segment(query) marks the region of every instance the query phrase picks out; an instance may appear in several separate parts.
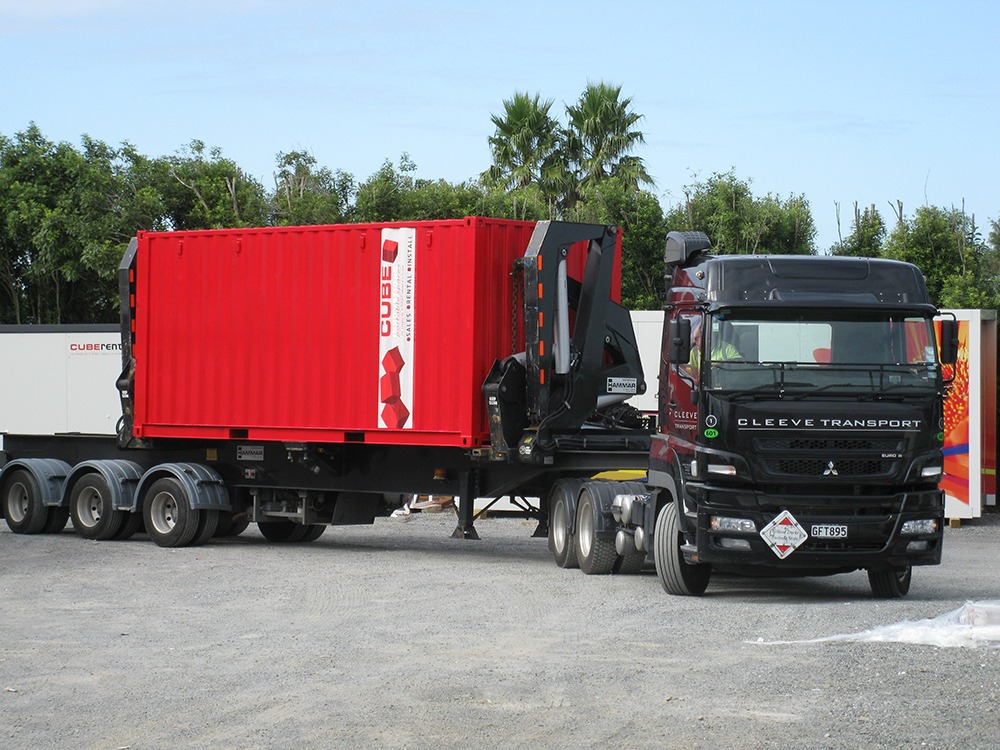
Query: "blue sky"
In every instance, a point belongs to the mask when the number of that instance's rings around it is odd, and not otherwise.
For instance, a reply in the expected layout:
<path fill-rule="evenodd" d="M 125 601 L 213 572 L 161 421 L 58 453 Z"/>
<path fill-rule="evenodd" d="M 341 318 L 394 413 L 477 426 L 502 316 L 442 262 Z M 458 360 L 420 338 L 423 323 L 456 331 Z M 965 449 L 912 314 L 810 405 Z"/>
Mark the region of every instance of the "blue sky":
<path fill-rule="evenodd" d="M 417 176 L 458 182 L 474 177 L 489 165 L 490 117 L 519 89 L 551 98 L 560 117 L 591 80 L 618 83 L 641 115 L 646 142 L 641 151 L 664 207 L 683 198 L 684 186 L 730 168 L 759 195 L 804 194 L 812 206 L 821 251 L 838 239 L 836 204 L 840 204 L 842 233 L 849 233 L 854 202 L 875 205 L 889 223 L 898 199 L 909 217 L 922 204 L 965 207 L 983 229 L 1000 216 L 1000 161 L 996 130 L 1000 117 L 1000 3 L 973 0 L 888 2 L 810 1 L 520 2 L 429 0 L 423 2 L 255 0 L 0 0 L 0 134 L 11 136 L 34 120 L 49 139 L 79 144 L 83 133 L 115 145 L 126 139 L 150 157 L 174 154 L 194 138 L 220 149 L 270 189 L 278 151 L 311 150 L 320 164 L 364 178 L 406 151 L 417 165 Z"/>

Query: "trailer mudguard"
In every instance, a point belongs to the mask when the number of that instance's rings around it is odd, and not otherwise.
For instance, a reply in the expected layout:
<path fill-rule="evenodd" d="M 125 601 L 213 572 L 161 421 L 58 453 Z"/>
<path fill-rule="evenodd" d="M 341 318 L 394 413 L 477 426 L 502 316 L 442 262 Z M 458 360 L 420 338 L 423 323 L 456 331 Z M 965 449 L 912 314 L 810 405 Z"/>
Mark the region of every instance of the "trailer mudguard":
<path fill-rule="evenodd" d="M 136 490 L 131 511 L 136 512 L 139 508 L 139 504 L 149 486 L 158 479 L 169 476 L 177 480 L 184 488 L 191 509 L 231 511 L 232 507 L 225 483 L 215 470 L 205 465 L 188 463 L 166 463 L 155 466 L 143 475 Z"/>
<path fill-rule="evenodd" d="M 42 495 L 41 500 L 45 506 L 59 506 L 64 504 L 63 492 L 66 484 L 66 480 L 71 468 L 69 464 L 58 459 L 34 458 L 15 460 L 5 465 L 0 472 L 0 487 L 11 472 L 22 469 L 28 472 L 35 481 Z"/>
<path fill-rule="evenodd" d="M 136 507 L 136 489 L 144 470 L 134 462 L 122 459 L 94 460 L 82 462 L 73 467 L 64 484 L 63 493 L 63 504 L 68 504 L 70 495 L 77 480 L 90 473 L 99 473 L 107 483 L 111 494 L 111 501 L 113 509 L 130 511 Z"/>

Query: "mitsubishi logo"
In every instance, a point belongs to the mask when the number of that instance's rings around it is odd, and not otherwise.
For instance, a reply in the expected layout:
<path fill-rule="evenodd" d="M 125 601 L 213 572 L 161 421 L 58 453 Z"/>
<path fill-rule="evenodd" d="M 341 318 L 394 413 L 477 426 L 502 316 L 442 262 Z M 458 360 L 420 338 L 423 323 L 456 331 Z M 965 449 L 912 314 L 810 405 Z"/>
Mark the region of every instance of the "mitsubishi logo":
<path fill-rule="evenodd" d="M 832 459 L 828 464 L 823 473 L 824 476 L 838 476 L 838 472 Z"/>

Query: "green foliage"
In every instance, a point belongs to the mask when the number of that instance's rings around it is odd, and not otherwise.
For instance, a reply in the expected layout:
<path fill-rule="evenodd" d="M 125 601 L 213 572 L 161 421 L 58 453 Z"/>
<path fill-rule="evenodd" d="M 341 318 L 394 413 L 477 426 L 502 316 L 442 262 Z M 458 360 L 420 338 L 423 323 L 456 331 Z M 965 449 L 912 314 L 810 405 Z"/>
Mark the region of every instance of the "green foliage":
<path fill-rule="evenodd" d="M 219 148 L 207 149 L 202 141 L 194 140 L 175 156 L 160 160 L 155 171 L 155 178 L 164 200 L 168 225 L 174 230 L 259 226 L 266 225 L 268 216 L 268 204 L 263 186 L 245 173 L 233 161 L 223 158 Z"/>
<path fill-rule="evenodd" d="M 558 122 L 549 114 L 554 100 L 542 101 L 537 93 L 533 96 L 516 91 L 512 98 L 503 102 L 504 114 L 490 116 L 496 132 L 489 139 L 494 164 L 481 176 L 488 185 L 506 190 L 515 190 L 535 186 L 546 196 L 551 195 L 563 169 L 558 154 L 560 134 Z"/>
<path fill-rule="evenodd" d="M 550 113 L 553 101 L 519 92 L 503 102 L 504 114 L 491 116 L 496 130 L 489 140 L 494 164 L 481 176 L 486 187 L 514 192 L 534 188 L 538 191 L 522 197 L 522 207 L 528 202 L 546 206 L 550 215 L 564 216 L 574 211 L 578 203 L 604 181 L 612 179 L 635 193 L 643 185 L 654 184 L 642 159 L 632 153 L 644 140 L 644 134 L 635 128 L 642 117 L 633 111 L 631 98 L 621 97 L 621 87 L 601 82 L 589 83 L 577 102 L 566 107 L 567 125 L 562 128 Z"/>
<path fill-rule="evenodd" d="M 899 222 L 889 236 L 884 248 L 884 257 L 911 262 L 918 266 L 924 274 L 931 297 L 939 307 L 966 308 L 996 307 L 999 302 L 997 268 L 997 250 L 984 242 L 976 229 L 973 219 L 962 210 L 925 206 L 920 206 L 913 218 Z"/>
<path fill-rule="evenodd" d="M 886 228 L 881 216 L 873 204 L 861 212 L 855 202 L 853 228 L 851 234 L 843 241 L 835 244 L 831 249 L 831 254 L 839 256 L 866 257 L 874 258 L 881 257 L 886 236 Z"/>
<path fill-rule="evenodd" d="M 632 98 L 621 98 L 621 87 L 599 82 L 589 83 L 576 103 L 567 107 L 569 123 L 565 133 L 565 148 L 571 170 L 575 171 L 581 191 L 586 191 L 612 177 L 628 189 L 636 190 L 642 185 L 653 185 L 653 180 L 646 170 L 643 160 L 631 153 L 644 142 L 644 134 L 635 127 L 643 117 L 632 110 Z"/>
<path fill-rule="evenodd" d="M 12 139 L 0 138 L 0 298 L 6 303 L 0 306 L 0 323 L 50 323 L 113 320 L 118 302 L 113 280 L 123 246 L 134 231 L 125 229 L 128 216 L 137 212 L 136 202 L 120 179 L 135 155 L 127 146 L 117 150 L 85 136 L 83 153 L 67 143 L 52 143 L 45 138 L 34 123 Z"/>
<path fill-rule="evenodd" d="M 351 210 L 351 201 L 357 189 L 352 176 L 340 170 L 332 171 L 325 167 L 318 167 L 315 157 L 311 153 L 295 151 L 287 153 L 279 153 L 276 160 L 275 189 L 271 204 L 271 223 L 281 226 L 290 226 L 339 223 L 346 220 Z"/>
<path fill-rule="evenodd" d="M 277 154 L 274 191 L 270 193 L 219 150 L 196 140 L 173 156 L 149 158 L 127 142 L 115 147 L 83 135 L 80 147 L 48 141 L 34 123 L 11 138 L 0 134 L 0 323 L 110 322 L 118 317 L 115 272 L 125 246 L 137 231 L 441 219 L 477 215 L 524 220 L 560 219 L 611 224 L 623 227 L 622 291 L 624 304 L 634 309 L 659 308 L 663 273 L 662 252 L 665 233 L 676 228 L 707 231 L 717 253 L 814 253 L 815 229 L 808 202 L 802 195 L 754 197 L 750 183 L 730 171 L 686 187 L 684 201 L 665 214 L 657 197 L 643 187 L 653 184 L 642 160 L 634 153 L 644 142 L 630 98 L 623 97 L 619 86 L 590 83 L 577 101 L 567 107 L 565 127 L 551 116 L 553 101 L 519 92 L 503 102 L 504 112 L 491 118 L 495 131 L 489 141 L 494 164 L 475 181 L 460 183 L 415 178 L 416 166 L 405 152 L 396 164 L 389 160 L 360 184 L 351 174 L 321 166 L 310 152 L 300 150 Z M 939 307 L 992 307 L 1000 306 L 1000 223 L 992 221 L 985 241 L 965 211 L 923 206 L 908 220 L 899 208 L 897 225 L 890 233 L 874 205 L 860 212 L 856 206 L 850 235 L 831 249 L 837 255 L 899 258 L 916 263 L 926 275 L 931 293 Z"/>
<path fill-rule="evenodd" d="M 753 254 L 757 253 L 784 254 L 815 254 L 814 240 L 815 228 L 808 202 L 804 196 L 791 196 L 784 200 L 768 195 L 760 199 L 753 195 L 748 181 L 739 180 L 732 171 L 723 174 L 715 173 L 707 180 L 685 188 L 685 201 L 668 212 L 665 222 L 668 230 L 699 230 L 707 233 L 713 244 L 713 252 L 721 254 Z"/>

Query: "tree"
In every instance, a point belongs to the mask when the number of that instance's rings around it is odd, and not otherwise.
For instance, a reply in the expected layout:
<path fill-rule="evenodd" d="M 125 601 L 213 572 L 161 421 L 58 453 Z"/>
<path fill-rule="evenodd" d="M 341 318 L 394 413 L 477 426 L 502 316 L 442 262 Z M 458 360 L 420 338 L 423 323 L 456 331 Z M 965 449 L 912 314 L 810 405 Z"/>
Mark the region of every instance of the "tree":
<path fill-rule="evenodd" d="M 496 132 L 488 139 L 494 163 L 482 176 L 486 183 L 510 191 L 536 186 L 547 196 L 555 188 L 564 167 L 558 160 L 560 132 L 559 123 L 550 115 L 553 99 L 542 101 L 539 94 L 532 96 L 516 91 L 512 98 L 503 102 L 504 112 L 502 116 L 494 114 L 490 117 Z"/>
<path fill-rule="evenodd" d="M 595 219 L 603 223 L 616 225 L 622 228 L 622 304 L 629 309 L 640 310 L 661 309 L 664 286 L 664 269 L 663 254 L 666 234 L 663 210 L 655 195 L 647 191 L 637 190 L 615 178 L 611 178 L 600 186 L 601 198 L 598 204 L 607 211 Z"/>
<path fill-rule="evenodd" d="M 158 182 L 164 198 L 168 227 L 177 230 L 241 227 L 266 225 L 268 216 L 267 203 L 263 186 L 245 173 L 236 163 L 223 157 L 220 148 L 207 149 L 202 141 L 193 140 L 187 147 L 173 157 L 157 160 Z"/>
<path fill-rule="evenodd" d="M 340 170 L 332 171 L 325 167 L 318 167 L 315 157 L 307 152 L 294 151 L 278 154 L 276 159 L 275 190 L 271 200 L 272 224 L 289 226 L 338 223 L 343 221 L 349 216 L 351 200 L 357 189 L 352 176 Z"/>
<path fill-rule="evenodd" d="M 920 206 L 912 219 L 901 218 L 885 243 L 884 256 L 913 263 L 918 266 L 924 275 L 932 300 L 941 307 L 964 308 L 996 307 L 999 300 L 996 271 L 996 255 L 985 243 L 976 228 L 974 218 L 961 209 Z"/>
<path fill-rule="evenodd" d="M 852 231 L 848 238 L 835 244 L 831 249 L 832 255 L 876 258 L 882 255 L 884 242 L 886 237 L 886 228 L 881 216 L 873 204 L 861 212 L 856 202 L 854 208 L 854 218 Z"/>
<path fill-rule="evenodd" d="M 754 197 L 748 181 L 739 180 L 732 171 L 723 174 L 715 173 L 707 180 L 685 188 L 685 201 L 668 212 L 666 222 L 668 230 L 697 230 L 706 232 L 713 243 L 713 252 L 733 254 L 776 253 L 795 254 L 814 254 L 815 227 L 808 202 L 803 195 L 793 195 L 784 200 L 768 195 L 763 198 Z"/>
<path fill-rule="evenodd" d="M 632 98 L 621 98 L 621 87 L 600 82 L 589 83 L 576 103 L 567 107 L 568 125 L 565 134 L 565 152 L 571 170 L 576 171 L 581 191 L 586 191 L 609 178 L 616 178 L 626 188 L 636 190 L 643 185 L 653 185 L 653 181 L 647 171 L 643 160 L 632 154 L 636 147 L 644 143 L 644 134 L 635 127 L 643 117 L 632 110 Z"/>
<path fill-rule="evenodd" d="M 37 126 L 33 124 L 12 139 L 0 138 L 0 284 L 3 298 L 11 304 L 0 307 L 0 322 L 27 323 L 73 323 L 115 320 L 117 302 L 113 278 L 127 233 L 127 222 L 136 205 L 123 187 L 122 173 L 128 170 L 133 153 L 129 148 L 114 149 L 85 135 L 83 153 L 67 143 L 48 142 Z"/>
<path fill-rule="evenodd" d="M 388 158 L 379 169 L 358 187 L 355 209 L 355 217 L 359 222 L 383 222 L 404 220 L 408 217 L 403 213 L 404 193 L 413 189 L 413 178 L 408 174 L 416 170 L 416 166 L 407 153 L 402 153 L 398 170 Z"/>

